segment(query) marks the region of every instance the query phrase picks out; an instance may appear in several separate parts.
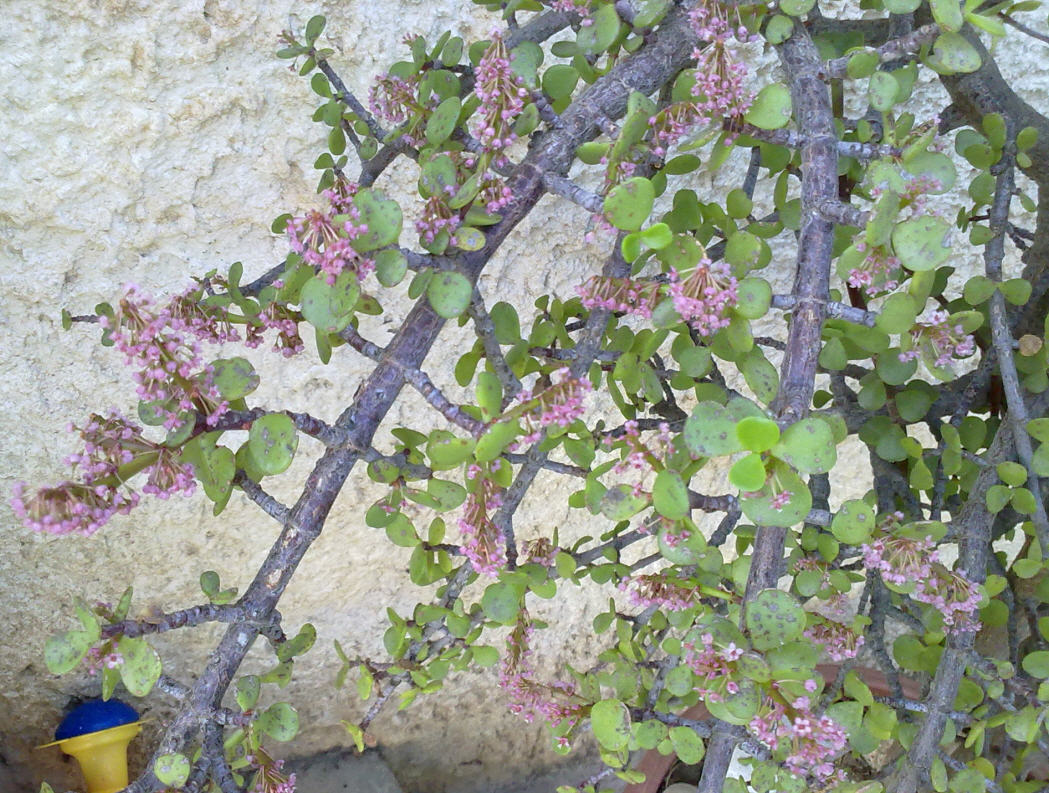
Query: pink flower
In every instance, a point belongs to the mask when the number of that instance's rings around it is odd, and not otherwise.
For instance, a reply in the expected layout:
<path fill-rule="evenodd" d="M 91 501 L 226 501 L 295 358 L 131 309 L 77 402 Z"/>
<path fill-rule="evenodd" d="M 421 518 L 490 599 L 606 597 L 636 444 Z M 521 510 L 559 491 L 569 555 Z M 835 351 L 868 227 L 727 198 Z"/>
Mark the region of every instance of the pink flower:
<path fill-rule="evenodd" d="M 912 348 L 899 354 L 899 358 L 902 362 L 919 358 L 919 347 L 927 351 L 937 367 L 944 368 L 949 367 L 954 359 L 971 356 L 976 350 L 974 338 L 971 334 L 967 334 L 961 324 L 951 324 L 949 314 L 941 309 L 933 314 L 930 321 L 917 323 L 910 333 Z"/>
<path fill-rule="evenodd" d="M 285 228 L 292 250 L 301 256 L 303 261 L 325 273 L 327 282 L 334 285 L 337 276 L 346 271 L 352 272 L 360 282 L 374 269 L 375 261 L 355 251 L 352 242 L 368 232 L 367 225 L 359 222 L 360 214 L 347 197 L 357 190 L 355 185 L 344 187 L 338 191 L 326 191 L 330 207 L 325 213 L 314 209 L 299 217 L 293 217 Z"/>
<path fill-rule="evenodd" d="M 552 726 L 558 726 L 570 732 L 586 716 L 583 700 L 578 696 L 575 685 L 564 681 L 545 683 L 539 681 L 531 658 L 532 652 L 528 644 L 533 632 L 533 624 L 525 611 L 508 636 L 500 674 L 499 684 L 509 696 L 509 709 L 530 723 L 538 716 L 544 719 Z M 559 745 L 566 746 L 568 742 L 567 736 L 561 736 Z"/>
<path fill-rule="evenodd" d="M 595 275 L 577 289 L 583 306 L 589 309 L 600 308 L 619 313 L 632 314 L 646 318 L 650 318 L 659 298 L 660 285 L 655 282 L 645 282 L 632 279 Z"/>
<path fill-rule="evenodd" d="M 520 77 L 513 72 L 510 66 L 511 57 L 501 37 L 496 35 L 476 67 L 474 92 L 481 102 L 472 130 L 475 137 L 480 141 L 486 152 L 498 154 L 497 161 L 506 159 L 501 153 L 517 139 L 512 126 L 523 110 L 528 93 Z"/>
<path fill-rule="evenodd" d="M 558 377 L 558 382 L 553 383 L 538 394 L 533 396 L 530 390 L 522 391 L 517 398 L 522 404 L 508 412 L 508 415 L 520 418 L 525 429 L 525 435 L 517 439 L 517 446 L 533 443 L 539 440 L 544 429 L 553 426 L 566 428 L 576 419 L 585 413 L 584 398 L 593 390 L 589 380 L 576 378 L 570 374 L 570 370 L 565 367 L 554 372 L 554 377 Z"/>
<path fill-rule="evenodd" d="M 210 367 L 204 366 L 199 342 L 217 343 L 235 337 L 226 328 L 226 315 L 219 310 L 189 310 L 189 295 L 195 301 L 200 298 L 199 287 L 195 287 L 164 306 L 157 306 L 151 298 L 142 294 L 132 284 L 120 302 L 114 317 L 101 316 L 99 321 L 108 331 L 118 350 L 125 354 L 125 363 L 136 367 L 134 378 L 138 385 L 137 393 L 142 402 L 156 402 L 160 411 L 166 416 L 165 428 L 172 429 L 180 425 L 179 413 L 191 411 L 201 412 L 212 427 L 229 408 L 213 383 Z"/>
<path fill-rule="evenodd" d="M 745 63 L 737 61 L 729 42 L 733 37 L 742 42 L 752 40 L 750 34 L 742 24 L 730 25 L 723 5 L 715 0 L 708 0 L 690 11 L 690 21 L 697 36 L 708 44 L 696 48 L 693 55 L 697 62 L 692 100 L 675 103 L 650 119 L 655 135 L 655 154 L 663 156 L 669 147 L 697 127 L 727 121 L 731 124 L 741 122 L 753 99 L 745 86 L 747 71 Z"/>
<path fill-rule="evenodd" d="M 868 569 L 878 571 L 886 582 L 901 587 L 913 586 L 911 597 L 932 607 L 941 613 L 946 629 L 955 632 L 975 630 L 980 625 L 976 614 L 981 598 L 979 587 L 966 577 L 963 571 L 951 571 L 939 562 L 934 543 L 930 537 L 919 540 L 889 535 L 862 546 L 864 562 Z"/>
<path fill-rule="evenodd" d="M 487 471 L 479 466 L 471 466 L 467 473 L 470 490 L 463 513 L 457 524 L 462 535 L 461 551 L 479 574 L 496 577 L 506 565 L 506 538 L 504 532 L 491 519 L 491 513 L 502 505 L 502 488 L 489 476 Z"/>
<path fill-rule="evenodd" d="M 737 279 L 731 275 L 728 264 L 724 262 L 711 263 L 705 256 L 683 281 L 675 270 L 671 270 L 669 291 L 676 311 L 695 330 L 702 336 L 709 336 L 729 325 L 728 311 L 738 302 Z"/>
<path fill-rule="evenodd" d="M 628 591 L 630 602 L 634 605 L 644 608 L 655 606 L 671 611 L 680 611 L 698 604 L 698 587 L 665 573 L 639 575 L 632 578 L 627 578 L 620 582 L 619 589 Z"/>
<path fill-rule="evenodd" d="M 140 471 L 146 472 L 147 480 L 141 491 L 165 499 L 175 494 L 189 495 L 196 488 L 192 468 L 180 462 L 178 451 L 143 438 L 139 427 L 113 411 L 107 418 L 93 413 L 83 428 L 69 427 L 79 434 L 84 443 L 83 451 L 67 456 L 66 462 L 82 481 L 66 481 L 54 487 L 40 488 L 31 498 L 26 498 L 24 484 L 15 485 L 11 506 L 18 517 L 31 529 L 56 534 L 93 534 L 115 514 L 127 514 L 139 502 L 139 495 L 130 489 L 126 480 Z"/>

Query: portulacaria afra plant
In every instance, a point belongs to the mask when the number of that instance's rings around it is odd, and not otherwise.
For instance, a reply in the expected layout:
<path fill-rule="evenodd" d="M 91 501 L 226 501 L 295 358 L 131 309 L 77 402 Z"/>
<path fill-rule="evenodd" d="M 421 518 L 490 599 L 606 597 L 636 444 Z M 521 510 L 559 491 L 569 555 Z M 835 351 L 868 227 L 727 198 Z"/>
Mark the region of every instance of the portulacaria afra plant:
<path fill-rule="evenodd" d="M 207 603 L 143 620 L 129 619 L 130 590 L 116 606 L 79 607 L 80 626 L 49 641 L 46 662 L 58 674 L 86 664 L 99 672 L 104 694 L 160 691 L 181 701 L 132 791 L 288 791 L 293 788 L 266 746 L 295 736 L 299 718 L 289 702 L 260 706 L 260 688 L 283 681 L 316 637 L 311 625 L 287 636 L 275 607 L 350 476 L 366 475 L 386 488 L 365 521 L 411 552 L 409 574 L 423 601 L 408 615 L 391 612 L 383 658 L 341 658 L 367 704 L 346 727 L 357 744 L 385 704 L 438 690 L 447 677 L 470 667 L 496 667 L 512 712 L 549 723 L 554 751 L 565 752 L 591 730 L 611 775 L 638 783 L 631 752 L 651 749 L 702 766 L 699 791 L 1031 792 L 1045 789 L 1049 679 L 1049 527 L 1041 478 L 1049 475 L 1047 308 L 1049 289 L 1049 122 L 1000 73 L 988 48 L 1008 33 L 1043 48 L 1048 38 L 1013 16 L 1038 9 L 1038 1 L 866 0 L 842 18 L 826 18 L 814 1 L 516 0 L 480 3 L 497 26 L 487 41 L 408 36 L 404 53 L 361 99 L 349 93 L 321 41 L 324 18 L 282 35 L 278 57 L 291 60 L 322 100 L 314 117 L 329 129 L 316 204 L 273 222 L 288 243 L 288 258 L 244 283 L 241 265 L 203 275 L 173 298 L 132 289 L 88 318 L 129 364 L 141 399 L 137 418 L 104 412 L 77 420 L 83 449 L 69 458 L 70 480 L 51 487 L 19 487 L 12 504 L 30 529 L 89 535 L 148 495 L 166 498 L 202 489 L 219 514 L 237 489 L 280 525 L 280 536 L 240 597 L 206 571 L 200 580 Z M 477 280 L 500 247 L 544 195 L 585 207 L 588 224 L 555 232 L 588 237 L 607 253 L 599 270 L 570 272 L 577 290 L 561 295 L 484 294 Z M 237 344 L 318 358 L 335 372 L 358 355 L 375 364 L 338 417 L 252 406 L 259 377 Z M 532 649 L 534 598 L 573 598 L 583 578 L 608 588 L 610 606 L 592 624 L 606 648 L 590 667 L 544 677 Z M 541 470 L 576 483 L 567 506 L 605 521 L 600 537 L 547 533 L 514 517 Z M 146 635 L 212 620 L 229 626 L 192 685 L 166 674 Z M 266 485 L 290 467 L 301 435 L 325 447 L 294 505 L 279 504 Z M 385 347 L 362 336 L 359 320 L 406 294 L 414 303 Z M 405 388 L 416 390 L 433 409 L 374 445 L 376 431 Z M 426 355 L 447 321 L 468 325 L 476 336 L 444 370 Z M 401 207 L 378 187 L 391 163 L 418 174 L 410 230 Z M 277 657 L 268 675 L 237 675 L 243 658 L 261 635 Z M 834 466 L 846 442 L 868 453 L 873 479 Z M 943 86 L 944 106 L 918 106 L 911 91 L 927 75 Z M 436 384 L 454 379 L 470 397 L 460 405 Z M 719 172 L 732 189 L 712 192 L 697 174 Z M 962 272 L 955 264 L 983 260 L 983 273 Z M 737 749 L 749 778 L 728 769 Z M 702 719 L 680 715 L 702 703 Z"/>

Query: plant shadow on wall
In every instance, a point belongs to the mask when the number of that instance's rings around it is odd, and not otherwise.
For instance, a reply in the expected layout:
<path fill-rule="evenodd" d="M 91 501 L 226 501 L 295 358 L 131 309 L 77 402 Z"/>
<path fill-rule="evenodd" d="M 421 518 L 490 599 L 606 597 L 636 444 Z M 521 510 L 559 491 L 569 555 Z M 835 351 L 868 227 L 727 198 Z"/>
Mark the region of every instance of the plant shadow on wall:
<path fill-rule="evenodd" d="M 428 593 L 410 613 L 390 611 L 383 658 L 340 657 L 339 685 L 352 676 L 364 705 L 346 704 L 348 734 L 362 750 L 370 724 L 389 703 L 404 707 L 466 669 L 497 667 L 511 711 L 549 723 L 554 751 L 567 753 L 582 732 L 593 732 L 608 770 L 579 786 L 599 789 L 610 776 L 641 782 L 630 753 L 641 748 L 702 765 L 698 791 L 1034 791 L 1044 789 L 1049 695 L 1049 579 L 1043 575 L 1049 528 L 1041 477 L 1049 475 L 1046 309 L 1049 277 L 1049 120 L 1016 96 L 987 48 L 1008 34 L 1044 47 L 1046 36 L 1016 18 L 1038 2 L 989 6 L 954 0 L 871 0 L 866 19 L 825 19 L 811 0 L 764 5 L 655 0 L 480 3 L 504 23 L 488 41 L 408 36 L 406 51 L 362 101 L 346 88 L 322 43 L 323 17 L 283 36 L 279 57 L 293 61 L 321 101 L 314 116 L 327 130 L 317 208 L 273 222 L 290 243 L 288 259 L 245 282 L 241 264 L 200 276 L 180 295 L 157 300 L 138 290 L 64 323 L 94 322 L 135 372 L 138 418 L 103 412 L 81 420 L 70 480 L 51 487 L 19 486 L 11 503 L 30 529 L 89 535 L 148 495 L 166 498 L 203 489 L 218 516 L 237 490 L 279 524 L 280 536 L 240 597 L 207 571 L 200 578 L 206 603 L 142 619 L 133 617 L 130 589 L 115 606 L 77 606 L 78 626 L 49 640 L 44 653 L 51 672 L 97 669 L 104 694 L 173 697 L 177 710 L 129 791 L 291 791 L 271 746 L 294 738 L 300 725 L 294 704 L 273 700 L 317 635 L 310 624 L 288 633 L 276 606 L 351 473 L 386 487 L 364 520 L 411 553 L 408 577 Z M 486 265 L 543 196 L 584 206 L 592 221 L 564 234 L 591 234 L 605 260 L 578 278 L 578 295 L 542 295 L 528 306 L 478 287 Z M 354 355 L 375 363 L 339 416 L 322 417 L 251 402 L 260 377 L 235 344 L 318 358 L 335 372 Z M 545 678 L 532 652 L 537 599 L 573 599 L 584 579 L 608 589 L 608 609 L 592 621 L 604 649 L 588 667 Z M 601 536 L 565 537 L 513 519 L 540 472 L 576 483 L 567 506 L 608 521 Z M 192 680 L 167 675 L 149 635 L 208 622 L 228 625 L 205 666 Z M 402 207 L 376 186 L 393 163 L 418 173 L 415 234 L 404 234 Z M 290 468 L 300 442 L 323 449 L 294 504 L 281 504 L 266 486 Z M 846 438 L 866 447 L 875 479 L 866 496 L 842 500 L 856 476 L 834 465 Z M 360 320 L 405 295 L 414 303 L 385 347 L 365 338 Z M 375 445 L 375 432 L 407 386 L 434 410 Z M 449 320 L 474 331 L 447 372 L 425 356 Z M 920 108 L 910 95 L 922 75 L 936 76 L 950 104 Z M 237 673 L 257 639 L 273 648 L 273 667 L 263 676 Z M 775 81 L 760 82 L 753 68 L 765 47 L 779 58 Z M 737 179 L 726 194 L 704 193 L 699 171 Z M 983 258 L 983 273 L 966 275 L 948 264 L 967 251 Z M 793 272 L 793 288 L 778 294 L 762 274 L 774 267 Z M 751 758 L 749 783 L 728 772 L 736 748 Z M 878 691 L 854 670 L 859 658 L 882 677 Z M 441 384 L 454 379 L 468 396 L 459 404 Z"/>

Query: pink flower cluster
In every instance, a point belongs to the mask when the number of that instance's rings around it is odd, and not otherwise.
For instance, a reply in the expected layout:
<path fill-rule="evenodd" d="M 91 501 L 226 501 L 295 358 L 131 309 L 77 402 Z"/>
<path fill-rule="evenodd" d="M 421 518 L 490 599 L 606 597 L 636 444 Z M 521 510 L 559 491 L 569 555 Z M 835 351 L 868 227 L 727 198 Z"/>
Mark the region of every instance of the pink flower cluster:
<path fill-rule="evenodd" d="M 590 277 L 586 283 L 576 288 L 581 298 L 582 305 L 589 309 L 600 308 L 619 313 L 632 314 L 645 318 L 650 318 L 660 296 L 660 286 L 657 282 L 636 280 L 630 278 L 595 275 Z"/>
<path fill-rule="evenodd" d="M 865 241 L 857 241 L 855 245 L 856 250 L 867 255 L 858 266 L 851 269 L 846 282 L 851 287 L 864 290 L 868 296 L 872 297 L 892 291 L 897 288 L 900 265 L 899 259 L 890 253 L 887 247 L 881 246 L 868 247 Z"/>
<path fill-rule="evenodd" d="M 668 148 L 696 127 L 722 121 L 741 122 L 753 99 L 745 86 L 747 67 L 742 61 L 737 61 L 729 42 L 733 38 L 742 43 L 756 39 L 742 24 L 730 25 L 724 6 L 716 0 L 707 0 L 690 12 L 690 22 L 697 36 L 708 45 L 694 49 L 693 56 L 697 60 L 696 82 L 692 89 L 693 100 L 674 104 L 650 119 L 656 139 L 655 155 L 664 156 Z"/>
<path fill-rule="evenodd" d="M 864 637 L 857 634 L 847 626 L 837 622 L 828 620 L 814 624 L 804 630 L 803 635 L 811 641 L 822 646 L 831 660 L 836 661 L 842 661 L 854 658 L 865 641 Z"/>
<path fill-rule="evenodd" d="M 285 775 L 282 770 L 283 766 L 283 760 L 274 760 L 265 751 L 258 749 L 256 754 L 248 757 L 249 763 L 258 768 L 249 793 L 296 793 L 296 774 Z"/>
<path fill-rule="evenodd" d="M 490 214 L 498 213 L 512 201 L 513 193 L 510 187 L 502 179 L 488 174 L 481 183 L 481 187 L 478 194 L 477 202 L 484 205 L 486 212 Z"/>
<path fill-rule="evenodd" d="M 475 69 L 475 93 L 481 102 L 478 112 L 480 118 L 473 124 L 473 133 L 479 140 L 486 151 L 499 154 L 517 139 L 512 129 L 513 123 L 523 110 L 528 93 L 520 77 L 513 72 L 510 66 L 511 57 L 501 37 L 496 35 Z"/>
<path fill-rule="evenodd" d="M 640 477 L 632 483 L 633 494 L 640 497 L 643 492 L 643 478 L 653 470 L 658 470 L 660 463 L 672 450 L 672 436 L 668 423 L 660 422 L 656 435 L 646 443 L 641 438 L 638 422 L 634 420 L 627 420 L 623 426 L 623 435 L 619 438 L 606 436 L 605 440 L 609 443 L 622 443 L 625 454 L 612 470 L 615 474 L 638 472 Z"/>
<path fill-rule="evenodd" d="M 257 315 L 252 318 L 255 322 L 248 325 L 245 341 L 245 345 L 250 348 L 256 348 L 261 345 L 265 330 L 276 329 L 278 334 L 272 348 L 274 352 L 279 352 L 285 357 L 290 357 L 304 350 L 304 341 L 299 333 L 297 313 L 285 305 L 273 301 Z"/>
<path fill-rule="evenodd" d="M 870 570 L 878 571 L 886 582 L 902 587 L 914 586 L 912 597 L 917 601 L 928 604 L 941 614 L 947 630 L 959 632 L 976 630 L 980 625 L 976 614 L 981 598 L 979 586 L 967 578 L 963 571 L 949 571 L 939 560 L 935 544 L 930 537 L 920 540 L 903 537 L 885 536 L 861 547 L 866 567 Z"/>
<path fill-rule="evenodd" d="M 202 364 L 200 341 L 218 343 L 238 338 L 235 330 L 229 327 L 225 312 L 219 310 L 209 311 L 200 306 L 191 312 L 187 307 L 199 298 L 187 299 L 199 289 L 193 288 L 164 306 L 158 306 L 132 284 L 121 301 L 115 317 L 100 316 L 99 323 L 108 330 L 117 348 L 125 354 L 125 364 L 137 366 L 134 378 L 138 385 L 137 394 L 142 401 L 158 403 L 166 416 L 165 428 L 172 429 L 179 425 L 178 413 L 196 410 L 204 415 L 210 427 L 229 409 L 212 381 L 211 369 Z"/>
<path fill-rule="evenodd" d="M 803 696 L 793 700 L 789 707 L 779 702 L 771 701 L 765 711 L 752 719 L 749 725 L 751 732 L 760 740 L 774 750 L 785 749 L 787 753 L 784 763 L 788 770 L 802 777 L 812 774 L 821 784 L 844 778 L 842 772 L 835 770 L 834 759 L 845 750 L 847 743 L 847 734 L 841 726 L 828 716 L 816 716 L 812 709 L 809 697 Z M 813 693 L 818 686 L 814 680 L 807 680 L 805 689 Z"/>
<path fill-rule="evenodd" d="M 117 669 L 124 664 L 124 657 L 112 647 L 112 642 L 107 642 L 105 647 L 91 647 L 81 661 L 87 672 L 93 676 L 103 669 Z"/>
<path fill-rule="evenodd" d="M 935 366 L 948 368 L 954 359 L 967 357 L 973 354 L 976 348 L 974 338 L 971 334 L 967 334 L 961 324 L 951 324 L 948 312 L 941 310 L 935 312 L 929 322 L 919 322 L 911 331 L 912 349 L 901 352 L 898 357 L 902 361 L 914 360 L 920 357 L 919 347 L 925 345 L 935 358 Z"/>
<path fill-rule="evenodd" d="M 190 494 L 196 489 L 191 467 L 178 462 L 178 451 L 147 440 L 141 436 L 141 429 L 114 411 L 108 418 L 92 414 L 84 428 L 70 427 L 71 431 L 77 431 L 84 442 L 84 451 L 68 456 L 66 461 L 82 481 L 66 481 L 54 487 L 41 488 L 30 498 L 25 498 L 25 485 L 15 485 L 11 506 L 16 515 L 30 529 L 61 535 L 72 533 L 93 534 L 115 514 L 127 514 L 139 502 L 139 495 L 129 489 L 121 490 L 126 478 L 144 469 L 148 476 L 143 492 L 165 499 L 174 494 Z"/>
<path fill-rule="evenodd" d="M 574 13 L 582 16 L 580 26 L 587 27 L 593 24 L 591 4 L 590 0 L 550 0 L 550 6 L 553 10 L 568 13 Z"/>
<path fill-rule="evenodd" d="M 416 229 L 423 241 L 427 244 L 432 244 L 443 230 L 452 235 L 461 224 L 460 214 L 450 208 L 445 197 L 440 195 L 433 195 L 427 201 L 424 207 L 422 218 L 416 222 Z M 456 189 L 451 188 L 452 195 Z"/>
<path fill-rule="evenodd" d="M 499 684 L 509 695 L 509 709 L 530 724 L 537 715 L 553 726 L 567 726 L 569 732 L 585 715 L 583 701 L 578 697 L 575 686 L 568 682 L 560 681 L 545 683 L 538 681 L 534 665 L 531 660 L 532 653 L 529 644 L 533 631 L 533 624 L 525 612 L 506 639 L 506 649 L 501 668 Z"/>
<path fill-rule="evenodd" d="M 618 586 L 620 590 L 627 591 L 631 604 L 644 608 L 654 606 L 671 611 L 680 611 L 698 605 L 698 588 L 679 578 L 661 572 L 653 574 L 645 574 L 623 579 Z"/>
<path fill-rule="evenodd" d="M 378 76 L 369 93 L 369 103 L 373 112 L 379 118 L 396 125 L 407 124 L 401 131 L 407 144 L 419 148 L 425 143 L 423 120 L 428 109 L 420 103 L 417 96 L 418 92 L 419 75 L 415 74 L 405 78 L 387 74 Z"/>
<path fill-rule="evenodd" d="M 675 309 L 684 321 L 702 336 L 709 336 L 729 325 L 728 311 L 738 303 L 737 280 L 731 273 L 728 264 L 722 261 L 715 263 L 704 257 L 683 281 L 675 270 L 671 268 L 669 290 Z"/>
<path fill-rule="evenodd" d="M 556 557 L 561 549 L 553 544 L 549 538 L 541 537 L 529 541 L 523 542 L 519 556 L 524 562 L 537 564 L 550 568 L 554 566 Z"/>
<path fill-rule="evenodd" d="M 689 666 L 698 679 L 695 689 L 704 699 L 717 702 L 723 699 L 723 695 L 711 685 L 718 680 L 718 688 L 721 688 L 720 680 L 728 678 L 723 688 L 732 695 L 739 692 L 738 684 L 730 678 L 735 672 L 735 664 L 743 655 L 744 651 L 731 642 L 726 646 L 716 645 L 712 634 L 704 633 L 701 637 L 701 647 L 692 642 L 686 642 L 683 646 L 685 650 L 684 663 Z"/>
<path fill-rule="evenodd" d="M 304 216 L 292 218 L 288 223 L 286 229 L 291 247 L 307 263 L 325 273 L 327 282 L 333 284 L 338 276 L 345 271 L 352 271 L 360 282 L 374 269 L 374 261 L 356 251 L 352 245 L 352 241 L 367 233 L 367 224 L 361 223 L 358 210 L 347 198 L 343 192 L 326 191 L 325 195 L 329 200 L 329 211 L 310 210 Z"/>
<path fill-rule="evenodd" d="M 525 435 L 517 439 L 516 446 L 526 445 L 538 441 L 545 428 L 555 425 L 565 428 L 585 412 L 584 400 L 587 394 L 593 390 L 589 380 L 572 377 L 568 368 L 564 367 L 553 373 L 559 380 L 535 395 L 528 389 L 522 391 L 517 398 L 522 404 L 511 413 L 520 418 L 525 428 Z"/>
<path fill-rule="evenodd" d="M 502 505 L 502 488 L 488 475 L 499 468 L 500 460 L 496 459 L 486 468 L 476 464 L 470 465 L 467 471 L 470 491 L 465 505 L 463 516 L 457 521 L 462 537 L 461 550 L 478 573 L 495 578 L 506 565 L 505 534 L 491 519 L 490 515 Z"/>

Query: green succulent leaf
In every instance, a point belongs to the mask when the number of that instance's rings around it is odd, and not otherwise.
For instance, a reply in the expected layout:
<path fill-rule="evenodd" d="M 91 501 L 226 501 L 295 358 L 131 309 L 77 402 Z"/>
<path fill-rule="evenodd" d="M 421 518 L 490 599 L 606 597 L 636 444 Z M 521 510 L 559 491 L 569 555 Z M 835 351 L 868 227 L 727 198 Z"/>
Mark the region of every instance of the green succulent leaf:
<path fill-rule="evenodd" d="M 355 308 L 360 297 L 360 288 L 356 275 L 349 270 L 340 274 L 335 280 L 334 284 L 329 284 L 325 274 L 314 276 L 302 288 L 300 295 L 301 311 L 306 320 L 318 330 L 326 334 L 338 333 L 347 327 L 353 318 Z"/>
<path fill-rule="evenodd" d="M 182 786 L 188 778 L 191 768 L 190 760 L 182 754 L 173 753 L 159 756 L 154 762 L 153 771 L 158 780 L 165 785 L 176 788 Z"/>
<path fill-rule="evenodd" d="M 711 457 L 727 455 L 739 451 L 743 448 L 736 432 L 736 420 L 728 410 L 714 402 L 701 402 L 696 406 L 691 415 L 686 421 L 682 436 L 685 444 L 689 451 L 698 456 Z"/>
<path fill-rule="evenodd" d="M 605 749 L 611 751 L 617 751 L 627 748 L 631 734 L 631 720 L 629 710 L 623 702 L 613 699 L 599 701 L 594 704 L 591 710 L 591 724 L 594 735 L 599 744 Z"/>
<path fill-rule="evenodd" d="M 745 623 L 755 649 L 764 650 L 783 645 L 800 638 L 805 627 L 805 611 L 789 593 L 776 589 L 766 589 L 758 593 L 746 608 Z"/>
<path fill-rule="evenodd" d="M 611 224 L 619 229 L 627 231 L 638 231 L 651 212 L 655 197 L 655 192 L 651 181 L 642 177 L 633 177 L 614 187 L 605 198 L 603 206 L 604 214 Z"/>
<path fill-rule="evenodd" d="M 779 83 L 772 83 L 763 87 L 755 98 L 744 117 L 747 122 L 762 129 L 771 130 L 780 129 L 788 124 L 792 115 L 792 104 L 789 90 L 786 85 Z"/>
<path fill-rule="evenodd" d="M 950 240 L 951 234 L 951 225 L 941 218 L 931 215 L 923 215 L 897 224 L 892 234 L 893 247 L 903 266 L 910 270 L 918 272 L 932 270 L 947 260 L 952 252 Z"/>
<path fill-rule="evenodd" d="M 255 727 L 278 742 L 286 742 L 292 740 L 297 734 L 299 730 L 299 717 L 297 711 L 288 703 L 280 702 L 272 705 L 260 714 L 256 720 Z"/>
<path fill-rule="evenodd" d="M 430 304 L 438 315 L 447 319 L 458 317 L 470 304 L 473 288 L 469 280 L 460 273 L 452 271 L 443 271 L 435 274 L 428 284 L 427 295 Z"/>
<path fill-rule="evenodd" d="M 298 437 L 294 423 L 288 416 L 281 414 L 271 414 L 254 421 L 249 431 L 248 447 L 253 461 L 260 471 L 268 476 L 282 473 L 289 468 L 297 451 Z"/>

